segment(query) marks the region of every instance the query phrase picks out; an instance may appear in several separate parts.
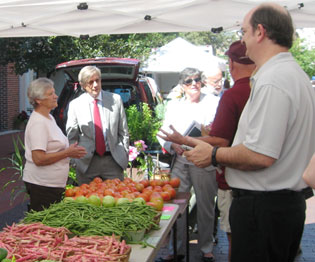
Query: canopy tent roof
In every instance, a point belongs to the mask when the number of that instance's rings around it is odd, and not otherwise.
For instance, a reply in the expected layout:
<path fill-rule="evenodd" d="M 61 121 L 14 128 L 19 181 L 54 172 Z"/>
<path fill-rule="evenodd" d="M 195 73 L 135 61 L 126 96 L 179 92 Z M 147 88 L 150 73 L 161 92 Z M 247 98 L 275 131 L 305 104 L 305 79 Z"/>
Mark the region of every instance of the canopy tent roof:
<path fill-rule="evenodd" d="M 0 37 L 56 36 L 61 35 L 69 35 L 78 37 L 82 35 L 115 34 L 161 32 L 178 32 L 220 30 L 228 30 L 239 29 L 244 16 L 250 9 L 264 1 L 252 0 L 91 0 L 87 1 L 61 0 L 0 0 Z M 286 0 L 288 1 L 275 1 L 287 7 L 291 14 L 297 28 L 308 27 L 315 27 L 315 1 L 305 0 L 302 4 L 301 1 Z"/>
<path fill-rule="evenodd" d="M 178 37 L 167 44 L 158 49 L 152 53 L 146 63 L 147 65 L 141 71 L 148 72 L 179 72 L 188 67 L 194 67 L 199 69 L 203 71 L 205 70 L 209 70 L 212 68 L 216 68 L 221 65 L 221 69 L 225 72 L 225 65 L 226 61 L 202 50 L 196 46 L 187 41 L 180 37 Z"/>

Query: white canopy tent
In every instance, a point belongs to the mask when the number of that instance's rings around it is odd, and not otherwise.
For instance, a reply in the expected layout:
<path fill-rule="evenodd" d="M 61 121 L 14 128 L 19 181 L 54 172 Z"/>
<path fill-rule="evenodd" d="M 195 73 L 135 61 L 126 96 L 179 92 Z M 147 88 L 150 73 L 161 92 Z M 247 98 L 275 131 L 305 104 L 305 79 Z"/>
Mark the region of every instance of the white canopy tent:
<path fill-rule="evenodd" d="M 147 61 L 147 64 L 141 70 L 146 74 L 151 73 L 162 93 L 167 94 L 173 86 L 178 85 L 179 72 L 188 67 L 192 67 L 197 68 L 202 71 L 208 71 L 212 68 L 217 68 L 219 65 L 223 72 L 226 68 L 226 61 L 207 52 L 201 49 L 180 37 L 178 37 L 167 44 L 156 50 L 152 53 Z"/>
<path fill-rule="evenodd" d="M 225 61 L 201 49 L 189 42 L 180 37 L 178 37 L 172 41 L 152 53 L 147 62 L 147 65 L 141 70 L 147 72 L 178 72 L 182 71 L 185 67 L 194 67 L 203 71 L 210 68 L 208 67 L 216 66 L 217 63 L 225 64 Z"/>
<path fill-rule="evenodd" d="M 82 35 L 114 34 L 160 32 L 208 31 L 212 29 L 219 31 L 238 29 L 246 12 L 263 1 L 253 0 L 88 0 L 75 1 L 71 0 L 0 0 L 0 37 L 56 36 L 61 35 L 69 35 L 78 37 Z M 305 2 L 288 0 L 286 1 L 274 1 L 288 8 L 293 17 L 296 28 L 315 27 L 315 1 L 305 0 Z"/>

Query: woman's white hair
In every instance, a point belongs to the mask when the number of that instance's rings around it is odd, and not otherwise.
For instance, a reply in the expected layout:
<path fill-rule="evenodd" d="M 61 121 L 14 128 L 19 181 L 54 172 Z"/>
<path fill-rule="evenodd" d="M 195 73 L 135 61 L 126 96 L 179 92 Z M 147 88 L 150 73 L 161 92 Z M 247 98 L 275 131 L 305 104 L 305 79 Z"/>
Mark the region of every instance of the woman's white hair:
<path fill-rule="evenodd" d="M 47 90 L 54 87 L 54 82 L 51 80 L 47 78 L 39 78 L 31 82 L 27 91 L 27 94 L 30 104 L 35 108 L 37 105 L 36 99 L 43 99 L 45 98 L 45 94 Z"/>

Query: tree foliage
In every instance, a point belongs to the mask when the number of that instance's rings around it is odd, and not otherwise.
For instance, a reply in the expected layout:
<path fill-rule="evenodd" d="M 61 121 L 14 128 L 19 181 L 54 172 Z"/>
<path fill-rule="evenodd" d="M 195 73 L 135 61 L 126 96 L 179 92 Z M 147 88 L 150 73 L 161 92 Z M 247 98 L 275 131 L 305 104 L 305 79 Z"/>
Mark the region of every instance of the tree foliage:
<path fill-rule="evenodd" d="M 196 45 L 211 45 L 215 55 L 222 56 L 232 42 L 236 40 L 236 34 L 233 32 L 223 32 L 217 34 L 210 32 L 160 33 L 134 34 L 112 35 L 100 35 L 92 37 L 86 39 L 67 36 L 49 37 L 11 38 L 0 38 L 0 64 L 5 65 L 11 62 L 15 64 L 15 69 L 16 73 L 21 75 L 31 69 L 41 75 L 45 75 L 52 71 L 55 67 L 59 63 L 71 60 L 95 57 L 113 57 L 136 58 L 143 62 L 147 59 L 153 49 L 164 45 L 179 36 Z M 294 44 L 291 51 L 301 66 L 309 76 L 315 75 L 314 58 L 315 50 L 308 50 L 303 44 L 302 39 L 297 39 Z"/>
<path fill-rule="evenodd" d="M 308 75 L 310 78 L 315 75 L 315 50 L 313 49 L 308 49 L 304 44 L 304 39 L 298 38 L 294 41 L 294 43 L 290 51 L 297 61 L 302 68 Z"/>
<path fill-rule="evenodd" d="M 213 49 L 214 55 L 219 55 L 224 53 L 229 47 L 231 43 L 237 40 L 235 32 L 226 32 L 224 31 L 220 33 L 204 32 L 196 32 L 180 33 L 179 35 L 188 41 L 196 45 L 211 45 Z"/>
<path fill-rule="evenodd" d="M 16 73 L 21 75 L 31 69 L 40 74 L 46 74 L 53 70 L 57 64 L 70 60 L 97 57 L 115 57 L 136 58 L 142 61 L 147 58 L 151 51 L 152 47 L 161 46 L 176 37 L 176 34 L 167 34 L 158 33 L 154 34 L 139 34 L 117 35 L 100 35 L 85 39 L 67 36 L 49 37 L 15 38 L 4 38 L 0 39 L 0 64 L 5 65 L 11 62 L 15 63 L 15 69 Z"/>
<path fill-rule="evenodd" d="M 216 35 L 209 32 L 192 32 L 190 33 L 159 33 L 137 34 L 111 35 L 100 35 L 92 37 L 86 39 L 67 36 L 49 37 L 13 38 L 4 38 L 0 39 L 0 64 L 5 65 L 12 61 L 15 65 L 15 69 L 16 73 L 21 75 L 31 69 L 40 74 L 46 74 L 53 70 L 56 65 L 66 61 L 94 57 L 113 57 L 136 58 L 142 62 L 146 60 L 153 49 L 164 45 L 179 36 L 195 44 L 204 45 L 213 45 L 215 49 L 225 49 L 231 42 L 230 37 L 223 33 Z"/>

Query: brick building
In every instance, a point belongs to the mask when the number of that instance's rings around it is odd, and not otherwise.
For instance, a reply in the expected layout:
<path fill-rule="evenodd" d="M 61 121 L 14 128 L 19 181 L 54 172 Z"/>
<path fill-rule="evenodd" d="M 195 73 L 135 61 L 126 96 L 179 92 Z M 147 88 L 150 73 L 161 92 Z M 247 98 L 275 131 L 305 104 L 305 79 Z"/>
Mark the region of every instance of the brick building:
<path fill-rule="evenodd" d="M 0 132 L 5 131 L 12 130 L 13 126 L 14 118 L 18 115 L 20 111 L 19 107 L 19 76 L 15 75 L 13 64 L 10 64 L 6 66 L 0 66 Z"/>

